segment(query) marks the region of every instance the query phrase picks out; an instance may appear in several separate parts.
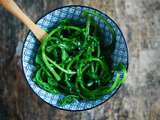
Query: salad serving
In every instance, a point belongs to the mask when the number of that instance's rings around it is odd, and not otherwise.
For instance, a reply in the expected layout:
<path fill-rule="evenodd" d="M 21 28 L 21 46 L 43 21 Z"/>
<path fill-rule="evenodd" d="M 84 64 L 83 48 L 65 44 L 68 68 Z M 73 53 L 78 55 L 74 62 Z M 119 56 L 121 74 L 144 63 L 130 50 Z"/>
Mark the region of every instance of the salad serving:
<path fill-rule="evenodd" d="M 36 84 L 40 87 L 48 92 L 53 93 L 62 93 L 65 97 L 57 102 L 62 106 L 72 103 L 76 100 L 96 100 L 107 94 L 110 94 L 124 82 L 126 78 L 126 66 L 123 64 L 113 65 L 112 62 L 111 55 L 115 49 L 116 41 L 116 33 L 111 24 L 101 15 L 99 13 L 87 10 L 83 10 L 81 19 L 75 20 L 67 18 L 62 20 L 53 28 L 47 30 L 48 34 L 43 40 L 40 46 L 37 54 L 35 59 L 36 71 L 33 79 Z M 105 44 L 104 39 L 104 33 L 99 26 L 96 21 L 95 16 L 99 18 L 105 25 L 108 29 L 111 35 L 112 42 L 108 45 Z M 119 71 L 123 72 L 122 78 L 118 72 Z M 117 76 L 113 79 L 115 75 Z"/>

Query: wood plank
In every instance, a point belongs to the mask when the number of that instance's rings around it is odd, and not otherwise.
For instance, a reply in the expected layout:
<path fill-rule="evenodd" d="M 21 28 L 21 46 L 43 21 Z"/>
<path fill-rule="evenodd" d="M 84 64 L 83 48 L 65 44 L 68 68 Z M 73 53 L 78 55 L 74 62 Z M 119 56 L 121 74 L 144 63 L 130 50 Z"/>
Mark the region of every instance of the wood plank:
<path fill-rule="evenodd" d="M 38 98 L 30 89 L 25 80 L 21 70 L 20 55 L 23 41 L 28 31 L 28 29 L 15 18 L 13 17 L 0 6 L 0 78 L 0 120 L 69 120 L 67 119 L 76 120 L 104 120 L 108 119 L 112 120 L 114 119 L 127 120 L 144 120 L 148 119 L 153 120 L 158 120 L 160 117 L 160 86 L 160 47 L 160 0 L 88 0 L 25 0 L 15 0 L 25 12 L 35 21 L 46 12 L 59 6 L 71 4 L 75 4 L 88 5 L 97 8 L 112 17 L 120 26 L 128 43 L 130 62 L 128 76 L 126 83 L 112 99 L 97 108 L 83 112 L 74 113 L 65 111 L 59 110 L 48 105 Z"/>

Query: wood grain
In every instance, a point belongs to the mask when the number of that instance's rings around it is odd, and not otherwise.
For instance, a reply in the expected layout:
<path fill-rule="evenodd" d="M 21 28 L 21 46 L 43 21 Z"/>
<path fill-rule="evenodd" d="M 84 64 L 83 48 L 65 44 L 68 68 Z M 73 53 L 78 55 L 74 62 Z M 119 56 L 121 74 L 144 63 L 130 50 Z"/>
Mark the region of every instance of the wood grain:
<path fill-rule="evenodd" d="M 16 17 L 30 29 L 39 41 L 41 41 L 47 34 L 45 31 L 38 26 L 24 13 L 19 7 L 14 0 L 1 0 L 0 3 L 4 8 L 14 16 Z"/>
<path fill-rule="evenodd" d="M 160 116 L 160 109 L 159 105 L 160 93 L 160 22 L 160 0 L 88 0 L 26 0 L 15 0 L 31 18 L 35 21 L 45 13 L 59 6 L 71 4 L 75 4 L 88 5 L 97 8 L 112 17 L 119 25 L 123 32 L 128 44 L 129 52 L 129 66 L 128 77 L 126 83 L 112 99 L 100 106 L 92 110 L 81 112 L 71 112 L 59 110 L 48 105 L 36 96 L 30 89 L 25 80 L 22 72 L 20 59 L 22 44 L 28 31 L 28 29 L 15 18 L 10 15 L 10 14 L 0 7 L 0 80 L 0 120 L 71 120 L 127 120 L 159 120 Z"/>

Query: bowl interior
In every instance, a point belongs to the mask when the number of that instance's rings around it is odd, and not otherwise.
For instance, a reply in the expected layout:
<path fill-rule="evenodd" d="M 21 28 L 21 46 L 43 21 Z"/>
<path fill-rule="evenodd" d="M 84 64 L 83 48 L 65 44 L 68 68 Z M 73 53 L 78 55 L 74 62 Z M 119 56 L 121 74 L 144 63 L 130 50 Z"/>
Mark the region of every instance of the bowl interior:
<path fill-rule="evenodd" d="M 22 55 L 22 63 L 25 76 L 28 83 L 31 88 L 38 96 L 51 105 L 61 109 L 68 110 L 73 110 L 73 111 L 90 109 L 99 105 L 110 98 L 111 97 L 115 94 L 118 89 L 114 91 L 110 94 L 108 94 L 104 96 L 100 99 L 95 101 L 77 101 L 71 104 L 63 106 L 59 106 L 57 102 L 58 100 L 63 98 L 65 96 L 62 94 L 54 94 L 49 93 L 42 89 L 34 83 L 32 79 L 35 71 L 36 69 L 34 64 L 34 60 L 40 44 L 31 32 L 29 32 L 24 43 L 24 45 Z M 50 12 L 46 15 L 38 20 L 37 25 L 46 30 L 50 28 L 51 28 L 57 24 L 57 22 L 65 18 L 79 19 L 83 10 L 85 9 L 89 9 L 89 10 L 98 12 L 105 17 L 107 21 L 111 23 L 112 26 L 116 32 L 116 47 L 112 55 L 111 56 L 114 65 L 121 63 L 125 64 L 128 69 L 128 51 L 127 46 L 125 40 L 121 31 L 115 22 L 110 18 L 108 16 L 93 8 L 82 6 L 77 6 L 73 5 L 71 6 L 67 6 L 59 8 Z M 103 23 L 101 20 L 95 17 L 95 19 L 100 27 L 104 32 L 105 30 L 105 42 L 108 43 L 110 42 L 111 35 L 108 29 Z M 120 74 L 122 74 L 121 70 L 120 72 L 119 70 Z"/>

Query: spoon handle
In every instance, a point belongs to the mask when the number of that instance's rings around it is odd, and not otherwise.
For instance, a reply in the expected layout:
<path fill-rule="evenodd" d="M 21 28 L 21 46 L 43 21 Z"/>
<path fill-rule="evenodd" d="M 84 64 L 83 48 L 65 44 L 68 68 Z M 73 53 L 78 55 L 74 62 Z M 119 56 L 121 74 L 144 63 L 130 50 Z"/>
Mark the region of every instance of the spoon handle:
<path fill-rule="evenodd" d="M 40 42 L 47 33 L 33 22 L 29 17 L 25 15 L 22 11 L 13 0 L 0 0 L 0 4 L 7 10 L 15 16 L 27 26 L 33 33 Z"/>

